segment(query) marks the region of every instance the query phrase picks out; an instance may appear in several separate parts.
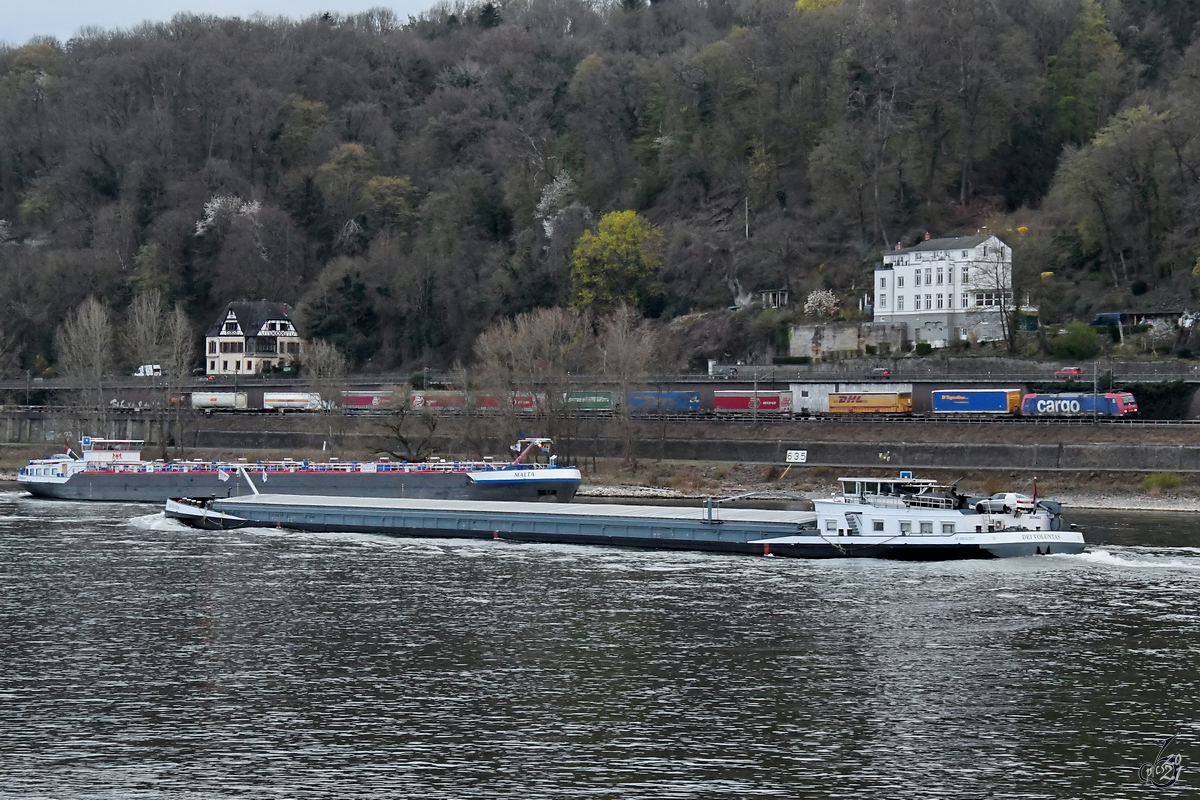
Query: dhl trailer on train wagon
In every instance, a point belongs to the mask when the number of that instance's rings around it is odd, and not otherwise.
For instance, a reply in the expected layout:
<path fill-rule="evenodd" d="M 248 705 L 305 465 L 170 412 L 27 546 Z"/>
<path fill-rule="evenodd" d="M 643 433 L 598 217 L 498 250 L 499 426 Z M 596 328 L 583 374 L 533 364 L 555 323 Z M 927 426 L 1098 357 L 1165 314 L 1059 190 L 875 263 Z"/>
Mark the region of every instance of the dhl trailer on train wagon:
<path fill-rule="evenodd" d="M 853 393 L 830 393 L 829 398 L 829 413 L 834 414 L 849 414 L 860 413 L 893 414 L 910 413 L 912 409 L 911 393 L 893 392 L 855 392 Z"/>

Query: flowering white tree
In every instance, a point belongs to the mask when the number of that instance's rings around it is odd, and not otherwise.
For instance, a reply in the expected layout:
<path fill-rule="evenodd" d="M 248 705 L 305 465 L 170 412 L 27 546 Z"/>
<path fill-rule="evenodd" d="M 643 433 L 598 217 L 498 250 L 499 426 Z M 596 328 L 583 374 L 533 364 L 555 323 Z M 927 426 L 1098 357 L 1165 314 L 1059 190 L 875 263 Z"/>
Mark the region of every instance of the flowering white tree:
<path fill-rule="evenodd" d="M 553 236 L 554 225 L 562 211 L 573 202 L 578 192 L 578 186 L 568 172 L 564 170 L 552 181 L 544 187 L 539 201 L 536 208 L 536 217 L 541 220 L 545 233 L 548 238 Z"/>
<path fill-rule="evenodd" d="M 261 204 L 257 201 L 245 201 L 235 195 L 219 195 L 213 197 L 205 203 L 203 216 L 196 224 L 194 234 L 200 236 L 220 225 L 227 223 L 236 217 L 248 217 L 253 219 L 261 209 Z"/>
<path fill-rule="evenodd" d="M 270 260 L 265 244 L 261 236 L 262 226 L 257 215 L 263 208 L 257 200 L 245 201 L 235 195 L 220 195 L 212 197 L 205 205 L 203 217 L 196 223 L 194 234 L 198 237 L 210 232 L 223 234 L 236 219 L 244 219 L 249 224 L 254 243 L 257 248 L 259 257 L 265 262 Z"/>
<path fill-rule="evenodd" d="M 839 308 L 837 297 L 830 289 L 819 289 L 811 292 L 807 295 L 804 306 L 804 314 L 819 317 L 832 317 L 838 312 Z"/>
<path fill-rule="evenodd" d="M 1168 348 L 1172 345 L 1177 337 L 1177 332 L 1173 323 L 1164 320 L 1151 320 L 1148 324 L 1144 340 L 1145 351 L 1151 352 L 1157 349 Z"/>

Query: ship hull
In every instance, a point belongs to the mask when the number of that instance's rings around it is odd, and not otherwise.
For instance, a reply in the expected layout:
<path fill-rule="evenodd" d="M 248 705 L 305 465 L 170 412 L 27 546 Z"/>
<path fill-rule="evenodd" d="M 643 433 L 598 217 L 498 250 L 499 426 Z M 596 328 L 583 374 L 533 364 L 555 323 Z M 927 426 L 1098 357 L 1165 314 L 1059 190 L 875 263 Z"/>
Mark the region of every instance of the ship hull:
<path fill-rule="evenodd" d="M 256 488 L 263 493 L 312 496 L 351 496 L 418 499 L 523 502 L 571 502 L 579 485 L 578 471 L 564 469 L 562 478 L 552 474 L 558 470 L 513 470 L 513 480 L 494 480 L 502 473 L 483 473 L 492 479 L 475 481 L 466 473 L 379 472 L 375 473 L 339 472 L 271 472 L 264 483 L 261 471 L 248 473 Z M 19 485 L 34 496 L 71 500 L 163 503 L 171 497 L 235 497 L 253 494 L 245 476 L 233 473 L 223 482 L 215 472 L 108 473 L 89 472 L 74 475 L 60 482 L 18 480 Z"/>
<path fill-rule="evenodd" d="M 487 539 L 556 544 L 603 545 L 654 549 L 731 553 L 812 559 L 853 558 L 912 560 L 983 559 L 1081 553 L 1085 547 L 1081 534 L 1074 532 L 999 531 L 938 536 L 881 537 L 871 536 L 826 537 L 816 532 L 792 533 L 813 521 L 814 513 L 755 509 L 722 509 L 716 514 L 704 508 L 574 504 L 554 507 L 520 503 L 477 503 L 347 497 L 339 498 L 305 498 L 271 495 L 202 501 L 182 498 L 166 503 L 165 515 L 192 526 L 208 529 L 263 527 L 318 532 L 348 532 L 438 538 Z"/>

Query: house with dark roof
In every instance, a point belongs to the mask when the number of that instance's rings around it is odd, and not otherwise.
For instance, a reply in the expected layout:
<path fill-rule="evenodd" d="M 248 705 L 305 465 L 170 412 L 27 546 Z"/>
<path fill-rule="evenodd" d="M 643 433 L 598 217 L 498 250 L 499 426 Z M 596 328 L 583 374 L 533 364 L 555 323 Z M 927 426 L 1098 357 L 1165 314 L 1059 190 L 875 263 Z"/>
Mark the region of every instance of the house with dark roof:
<path fill-rule="evenodd" d="M 286 365 L 299 359 L 302 351 L 302 341 L 292 320 L 292 308 L 286 304 L 263 301 L 237 301 L 229 303 L 225 310 L 207 331 L 205 337 L 206 371 L 208 375 L 251 374 Z"/>
<path fill-rule="evenodd" d="M 927 342 L 936 348 L 961 340 L 998 341 L 1007 338 L 1014 310 L 1011 248 L 994 235 L 983 235 L 932 239 L 927 235 L 925 240 L 911 247 L 899 247 L 885 253 L 874 274 L 873 313 L 876 322 L 905 324 L 908 340 L 914 343 Z"/>

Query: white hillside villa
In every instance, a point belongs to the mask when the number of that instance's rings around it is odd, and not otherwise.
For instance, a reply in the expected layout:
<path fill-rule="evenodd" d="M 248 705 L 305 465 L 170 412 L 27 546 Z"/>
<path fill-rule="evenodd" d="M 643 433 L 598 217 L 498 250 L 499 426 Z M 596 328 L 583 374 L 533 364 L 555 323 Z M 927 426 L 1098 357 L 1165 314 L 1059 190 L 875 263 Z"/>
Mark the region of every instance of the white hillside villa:
<path fill-rule="evenodd" d="M 240 301 L 231 303 L 206 333 L 206 374 L 213 375 L 254 373 L 296 361 L 301 353 L 301 339 L 291 319 L 292 308 L 286 304 L 263 301 Z"/>
<path fill-rule="evenodd" d="M 1013 309 L 1012 249 L 993 235 L 978 235 L 966 237 L 927 239 L 914 246 L 887 252 L 875 270 L 874 291 L 874 318 L 876 322 L 905 323 L 911 342 L 928 342 L 935 347 L 943 347 L 954 340 L 998 341 L 1007 337 Z"/>

